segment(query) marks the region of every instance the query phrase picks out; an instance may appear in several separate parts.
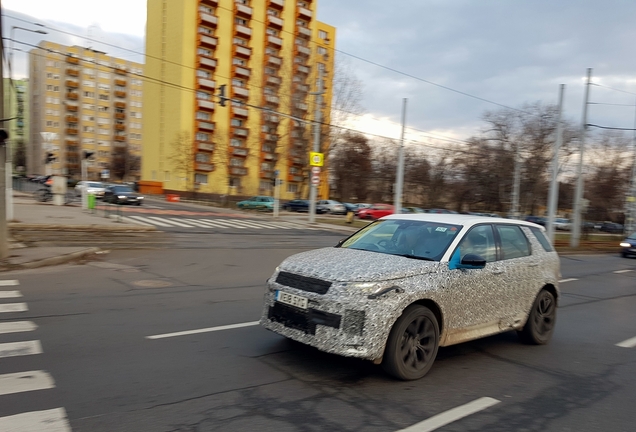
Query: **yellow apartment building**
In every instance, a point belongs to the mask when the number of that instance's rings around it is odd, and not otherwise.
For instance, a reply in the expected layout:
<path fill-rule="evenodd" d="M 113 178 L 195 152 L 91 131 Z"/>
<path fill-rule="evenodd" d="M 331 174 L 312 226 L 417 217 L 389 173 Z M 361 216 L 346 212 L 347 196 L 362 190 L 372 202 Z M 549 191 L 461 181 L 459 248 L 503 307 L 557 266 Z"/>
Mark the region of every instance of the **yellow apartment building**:
<path fill-rule="evenodd" d="M 131 180 L 140 178 L 140 163 L 142 136 L 143 65 L 80 46 L 68 46 L 45 41 L 29 53 L 29 72 L 31 91 L 30 106 L 30 147 L 27 159 L 27 174 L 63 174 L 77 179 L 81 176 L 80 163 L 84 151 L 92 152 L 93 156 L 88 163 L 88 178 L 94 180 L 108 177 L 112 180 Z M 52 153 L 56 160 L 47 167 L 44 162 L 47 153 Z"/>
<path fill-rule="evenodd" d="M 309 153 L 313 144 L 313 126 L 310 121 L 315 117 L 317 80 L 321 75 L 325 89 L 322 106 L 322 123 L 329 124 L 334 63 L 335 28 L 316 20 L 317 0 L 148 0 L 144 97 L 144 124 L 142 154 L 142 184 L 149 188 L 162 188 L 168 192 L 199 192 L 217 196 L 271 194 L 275 172 L 282 181 L 281 198 L 307 197 L 309 184 Z M 229 100 L 222 107 L 218 97 L 222 85 Z M 320 190 L 328 194 L 327 176 L 324 168 Z M 328 134 L 323 134 L 321 149 L 328 149 Z"/>

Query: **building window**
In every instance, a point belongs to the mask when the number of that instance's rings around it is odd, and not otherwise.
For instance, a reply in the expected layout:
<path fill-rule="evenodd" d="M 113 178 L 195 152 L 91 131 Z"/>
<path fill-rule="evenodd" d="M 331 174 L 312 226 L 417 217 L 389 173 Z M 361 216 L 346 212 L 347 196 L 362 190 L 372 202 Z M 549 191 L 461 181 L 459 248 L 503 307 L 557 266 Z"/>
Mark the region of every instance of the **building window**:
<path fill-rule="evenodd" d="M 206 185 L 208 184 L 208 175 L 206 174 L 196 173 L 195 176 L 195 183 Z"/>
<path fill-rule="evenodd" d="M 231 126 L 238 127 L 242 127 L 243 125 L 243 120 L 239 119 L 232 119 L 231 122 Z"/>
<path fill-rule="evenodd" d="M 265 180 L 261 180 L 259 184 L 259 188 L 262 190 L 270 190 L 272 189 L 272 185 L 270 181 Z"/>
<path fill-rule="evenodd" d="M 248 41 L 244 39 L 235 37 L 234 39 L 233 37 L 233 43 L 236 45 L 246 46 L 248 45 Z"/>
<path fill-rule="evenodd" d="M 237 58 L 233 58 L 232 63 L 232 64 L 237 65 L 244 66 L 246 64 L 245 60 Z"/>
<path fill-rule="evenodd" d="M 204 48 L 198 48 L 197 51 L 198 54 L 210 57 L 212 56 L 212 51 L 209 50 Z"/>
<path fill-rule="evenodd" d="M 323 55 L 327 54 L 327 49 L 324 47 L 318 46 L 317 48 L 317 52 L 319 55 Z"/>
<path fill-rule="evenodd" d="M 245 83 L 244 80 L 234 78 L 233 80 L 232 78 L 232 85 L 234 86 L 241 87 L 245 87 Z"/>
<path fill-rule="evenodd" d="M 240 178 L 234 178 L 232 176 L 229 180 L 229 186 L 232 187 L 240 187 Z"/>
<path fill-rule="evenodd" d="M 287 192 L 290 193 L 297 193 L 298 191 L 298 185 L 294 183 L 288 183 L 287 186 Z"/>
<path fill-rule="evenodd" d="M 196 114 L 196 119 L 201 120 L 210 120 L 211 117 L 209 113 L 198 111 Z"/>
<path fill-rule="evenodd" d="M 230 161 L 230 165 L 234 167 L 242 167 L 243 165 L 243 160 L 241 159 L 235 158 L 231 158 Z"/>
<path fill-rule="evenodd" d="M 266 32 L 268 35 L 277 36 L 279 35 L 279 31 L 275 29 L 269 28 L 268 29 L 267 27 Z"/>
<path fill-rule="evenodd" d="M 211 98 L 209 93 L 204 92 L 200 91 L 196 91 L 197 99 L 204 100 L 210 100 Z"/>
<path fill-rule="evenodd" d="M 209 134 L 198 132 L 196 135 L 196 140 L 199 141 L 209 141 Z"/>
<path fill-rule="evenodd" d="M 100 100 L 109 100 L 109 96 L 105 94 L 100 94 L 99 97 Z"/>
<path fill-rule="evenodd" d="M 98 111 L 103 112 L 107 112 L 109 107 L 105 106 L 98 106 Z"/>
<path fill-rule="evenodd" d="M 263 162 L 261 165 L 261 170 L 264 171 L 270 171 L 272 170 L 272 166 L 271 163 L 267 162 Z"/>
<path fill-rule="evenodd" d="M 196 75 L 199 77 L 205 78 L 209 78 L 211 77 L 211 73 L 207 71 L 203 70 L 197 70 Z"/>
<path fill-rule="evenodd" d="M 323 39 L 324 40 L 328 39 L 328 33 L 326 31 L 320 30 L 319 33 L 319 38 Z"/>
<path fill-rule="evenodd" d="M 235 23 L 239 25 L 247 25 L 247 20 L 243 19 L 237 17 L 236 19 L 235 17 Z"/>
<path fill-rule="evenodd" d="M 93 98 L 95 97 L 95 93 L 93 92 L 84 91 L 84 93 L 83 91 L 84 97 L 88 97 Z"/>
<path fill-rule="evenodd" d="M 242 147 L 243 145 L 243 141 L 238 139 L 233 138 L 232 140 L 231 138 L 231 146 L 234 147 Z"/>
<path fill-rule="evenodd" d="M 210 159 L 210 158 L 209 154 L 205 153 L 197 153 L 195 157 L 195 158 L 197 162 L 208 163 Z"/>
<path fill-rule="evenodd" d="M 213 35 L 214 34 L 214 30 L 210 28 L 202 26 L 199 26 L 198 30 L 200 31 L 198 32 L 209 35 Z"/>

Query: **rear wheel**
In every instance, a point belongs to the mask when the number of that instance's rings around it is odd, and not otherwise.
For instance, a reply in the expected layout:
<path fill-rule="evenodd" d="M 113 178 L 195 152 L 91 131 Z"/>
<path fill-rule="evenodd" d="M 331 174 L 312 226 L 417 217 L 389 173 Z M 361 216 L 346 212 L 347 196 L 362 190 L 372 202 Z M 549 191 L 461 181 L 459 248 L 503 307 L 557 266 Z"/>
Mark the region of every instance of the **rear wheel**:
<path fill-rule="evenodd" d="M 439 343 L 439 327 L 436 317 L 430 309 L 420 305 L 410 305 L 394 325 L 388 338 L 382 365 L 386 372 L 399 379 L 406 380 L 413 380 L 421 378 L 430 370 L 437 354 Z"/>
<path fill-rule="evenodd" d="M 536 298 L 527 321 L 522 330 L 517 332 L 522 342 L 529 344 L 540 345 L 547 344 L 551 338 L 554 328 L 556 320 L 556 300 L 553 294 L 544 289 L 540 292 Z"/>

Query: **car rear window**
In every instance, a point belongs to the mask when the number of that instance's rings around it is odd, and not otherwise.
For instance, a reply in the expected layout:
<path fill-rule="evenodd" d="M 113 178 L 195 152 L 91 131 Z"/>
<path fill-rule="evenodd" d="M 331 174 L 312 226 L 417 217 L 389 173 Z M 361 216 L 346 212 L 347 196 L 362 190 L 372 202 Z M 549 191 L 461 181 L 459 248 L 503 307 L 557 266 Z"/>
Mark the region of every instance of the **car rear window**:
<path fill-rule="evenodd" d="M 550 252 L 554 251 L 554 250 L 548 239 L 545 235 L 545 234 L 542 230 L 538 228 L 530 227 L 530 229 L 542 246 L 543 248 L 546 252 Z"/>

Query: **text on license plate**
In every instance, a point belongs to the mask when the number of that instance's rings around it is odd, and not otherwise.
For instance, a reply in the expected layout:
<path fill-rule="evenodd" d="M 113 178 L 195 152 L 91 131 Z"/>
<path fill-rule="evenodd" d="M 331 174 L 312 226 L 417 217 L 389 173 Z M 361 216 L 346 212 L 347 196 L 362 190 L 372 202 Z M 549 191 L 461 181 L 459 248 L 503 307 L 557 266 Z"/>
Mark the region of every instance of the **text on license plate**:
<path fill-rule="evenodd" d="M 276 293 L 276 300 L 282 303 L 297 307 L 303 309 L 307 309 L 308 303 L 308 299 L 304 297 L 299 296 L 287 293 L 277 290 Z"/>

